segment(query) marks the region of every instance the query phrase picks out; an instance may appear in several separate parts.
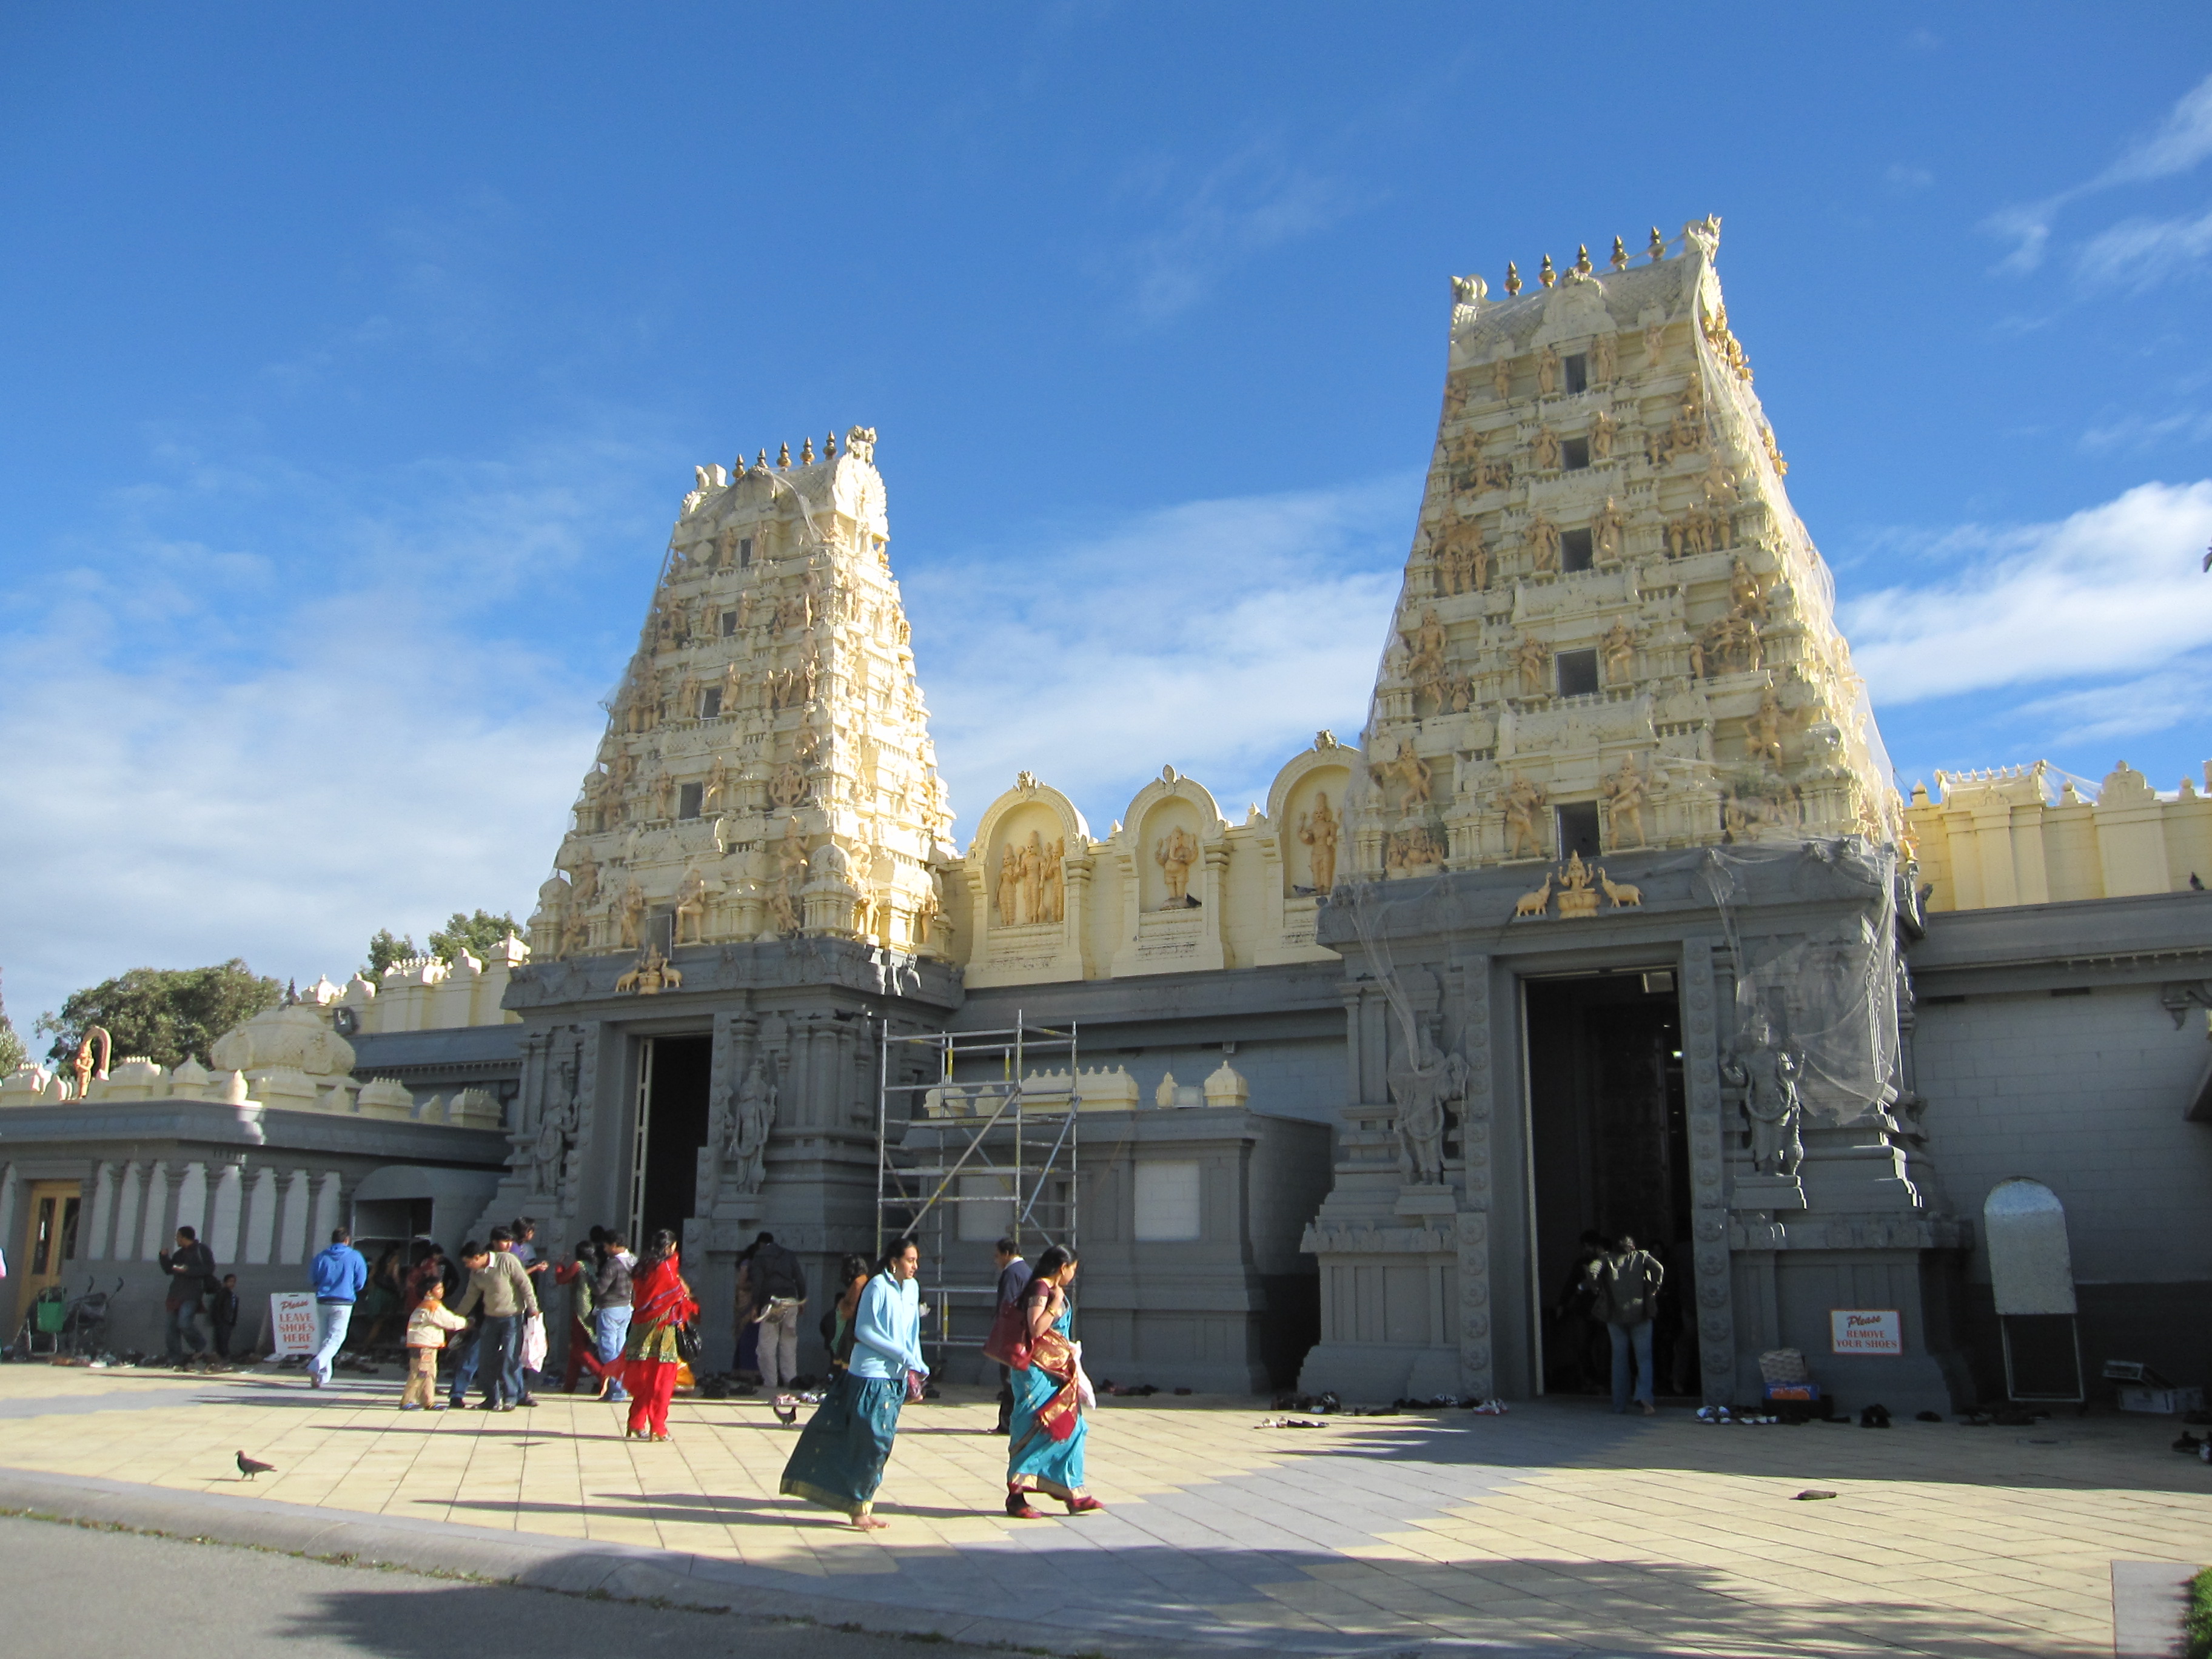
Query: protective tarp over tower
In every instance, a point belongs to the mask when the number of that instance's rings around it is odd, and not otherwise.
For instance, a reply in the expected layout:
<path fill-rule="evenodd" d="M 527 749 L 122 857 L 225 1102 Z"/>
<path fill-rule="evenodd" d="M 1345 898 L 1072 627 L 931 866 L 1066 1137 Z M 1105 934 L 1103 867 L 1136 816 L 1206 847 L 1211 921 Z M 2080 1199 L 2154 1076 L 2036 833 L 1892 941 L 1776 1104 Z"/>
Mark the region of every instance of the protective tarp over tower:
<path fill-rule="evenodd" d="M 927 955 L 939 907 L 927 861 L 950 819 L 909 647 L 909 629 L 888 561 L 884 485 L 872 462 L 874 431 L 856 427 L 816 454 L 810 439 L 794 465 L 787 447 L 728 478 L 720 466 L 701 467 L 677 522 L 634 657 L 608 706 L 611 719 L 531 927 L 538 959 L 811 934 L 847 935 Z"/>
<path fill-rule="evenodd" d="M 1720 225 L 1713 218 L 1686 226 L 1680 253 L 1668 258 L 1656 230 L 1650 263 L 1633 266 L 1617 241 L 1609 271 L 1583 257 L 1554 279 L 1547 257 L 1540 289 L 1492 300 L 1480 277 L 1455 278 L 1447 388 L 1419 521 L 1365 734 L 1372 781 L 1352 813 L 1354 871 L 1368 878 L 1627 849 L 1855 835 L 1894 844 L 1902 812 L 1850 653 L 1833 621 L 1832 581 L 1784 489 L 1784 463 L 1729 323 L 1713 263 Z"/>

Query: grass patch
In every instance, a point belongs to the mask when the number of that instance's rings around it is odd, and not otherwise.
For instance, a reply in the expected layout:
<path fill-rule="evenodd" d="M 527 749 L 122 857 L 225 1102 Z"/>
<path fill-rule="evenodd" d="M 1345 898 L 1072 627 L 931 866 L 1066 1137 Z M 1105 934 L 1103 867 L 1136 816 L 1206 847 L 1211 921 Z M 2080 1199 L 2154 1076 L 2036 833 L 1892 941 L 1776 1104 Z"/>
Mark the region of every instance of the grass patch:
<path fill-rule="evenodd" d="M 2184 1622 L 2185 1651 L 2188 1659 L 2212 1659 L 2212 1567 L 2197 1573 L 2190 1582 L 2188 1609 Z"/>

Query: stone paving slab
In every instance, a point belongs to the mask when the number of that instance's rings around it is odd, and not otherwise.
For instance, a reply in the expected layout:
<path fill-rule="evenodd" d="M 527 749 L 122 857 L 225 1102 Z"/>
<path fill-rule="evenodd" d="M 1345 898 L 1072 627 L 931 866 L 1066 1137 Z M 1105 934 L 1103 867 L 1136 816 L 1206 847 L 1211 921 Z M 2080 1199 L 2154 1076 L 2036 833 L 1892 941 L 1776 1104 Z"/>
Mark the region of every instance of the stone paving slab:
<path fill-rule="evenodd" d="M 398 1413 L 397 1377 L 312 1391 L 296 1376 L 266 1370 L 186 1381 L 170 1374 L 0 1366 L 0 1461 L 8 1492 L 114 1510 L 197 1501 L 203 1524 L 270 1528 L 270 1539 L 351 1537 L 371 1550 L 506 1563 L 493 1577 L 553 1574 L 567 1584 L 1075 1652 L 1495 1653 L 1593 1654 L 2102 1656 L 2112 1653 L 2113 1559 L 2192 1566 L 2212 1556 L 2212 1468 L 2167 1451 L 2168 1420 L 2068 1417 L 2027 1431 L 1901 1423 L 1893 1429 L 1707 1427 L 1683 1413 L 1628 1420 L 1578 1401 L 1543 1402 L 1498 1419 L 1457 1413 L 1332 1419 L 1320 1431 L 1262 1431 L 1259 1402 L 1219 1397 L 1106 1402 L 1092 1421 L 1089 1472 L 1108 1514 L 1020 1523 L 1001 1515 L 1005 1442 L 986 1433 L 994 1407 L 980 1395 L 908 1408 L 878 1505 L 891 1528 L 860 1535 L 774 1490 L 794 1437 L 753 1402 L 678 1401 L 668 1445 L 622 1440 L 617 1407 L 555 1396 L 532 1412 Z M 230 1462 L 238 1449 L 279 1467 L 246 1484 Z M 1837 1491 L 1834 1501 L 1796 1502 L 1808 1486 Z"/>

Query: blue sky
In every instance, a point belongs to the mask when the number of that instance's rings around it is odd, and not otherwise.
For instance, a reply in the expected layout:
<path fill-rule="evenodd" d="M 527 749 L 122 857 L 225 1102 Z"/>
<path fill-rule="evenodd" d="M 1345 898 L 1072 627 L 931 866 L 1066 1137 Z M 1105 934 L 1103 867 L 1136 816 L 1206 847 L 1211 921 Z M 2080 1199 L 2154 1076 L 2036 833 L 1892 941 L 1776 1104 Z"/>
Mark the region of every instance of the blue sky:
<path fill-rule="evenodd" d="M 1727 297 L 1904 776 L 2043 757 L 2094 780 L 2124 756 L 2169 790 L 2212 756 L 2201 695 L 2212 659 L 2212 10 L 2172 6 L 1755 9 L 847 4 L 823 9 L 25 6 L 0 15 L 0 968 L 17 1024 L 98 976 L 242 954 L 264 972 L 342 976 L 376 926 L 423 931 L 456 907 L 529 909 L 694 464 L 873 424 L 925 690 L 963 830 L 1022 765 L 1068 787 L 1099 831 L 1164 762 L 1207 781 L 1233 818 L 1315 727 L 1358 728 L 1438 408 L 1450 272 L 1486 274 L 1718 212 Z"/>

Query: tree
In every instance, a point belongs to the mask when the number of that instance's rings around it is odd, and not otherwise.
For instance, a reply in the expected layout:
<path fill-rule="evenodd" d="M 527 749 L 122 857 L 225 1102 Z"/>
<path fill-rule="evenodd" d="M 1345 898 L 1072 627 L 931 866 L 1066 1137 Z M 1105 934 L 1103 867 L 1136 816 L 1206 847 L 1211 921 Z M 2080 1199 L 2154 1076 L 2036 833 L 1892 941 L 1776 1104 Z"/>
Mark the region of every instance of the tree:
<path fill-rule="evenodd" d="M 395 937 L 389 929 L 380 929 L 370 939 L 368 948 L 368 961 L 360 970 L 362 976 L 374 983 L 380 981 L 383 972 L 396 963 L 414 958 L 422 954 L 410 935 Z"/>
<path fill-rule="evenodd" d="M 471 916 L 454 912 L 444 928 L 429 933 L 431 951 L 441 960 L 450 964 L 464 947 L 479 961 L 488 960 L 492 951 L 509 935 L 521 932 L 510 914 L 494 915 L 480 908 Z"/>
<path fill-rule="evenodd" d="M 214 966 L 179 971 L 141 968 L 70 995 L 58 1015 L 41 1014 L 33 1027 L 39 1034 L 55 1034 L 47 1057 L 58 1062 L 73 1058 L 90 1026 L 103 1026 L 111 1036 L 115 1056 L 143 1055 L 166 1067 L 174 1067 L 188 1057 L 204 1056 L 216 1037 L 283 1000 L 283 987 L 273 978 L 256 976 L 240 958 Z"/>
<path fill-rule="evenodd" d="M 23 1063 L 27 1055 L 25 1046 L 5 1013 L 3 999 L 0 999 L 0 1076 L 4 1076 Z"/>

